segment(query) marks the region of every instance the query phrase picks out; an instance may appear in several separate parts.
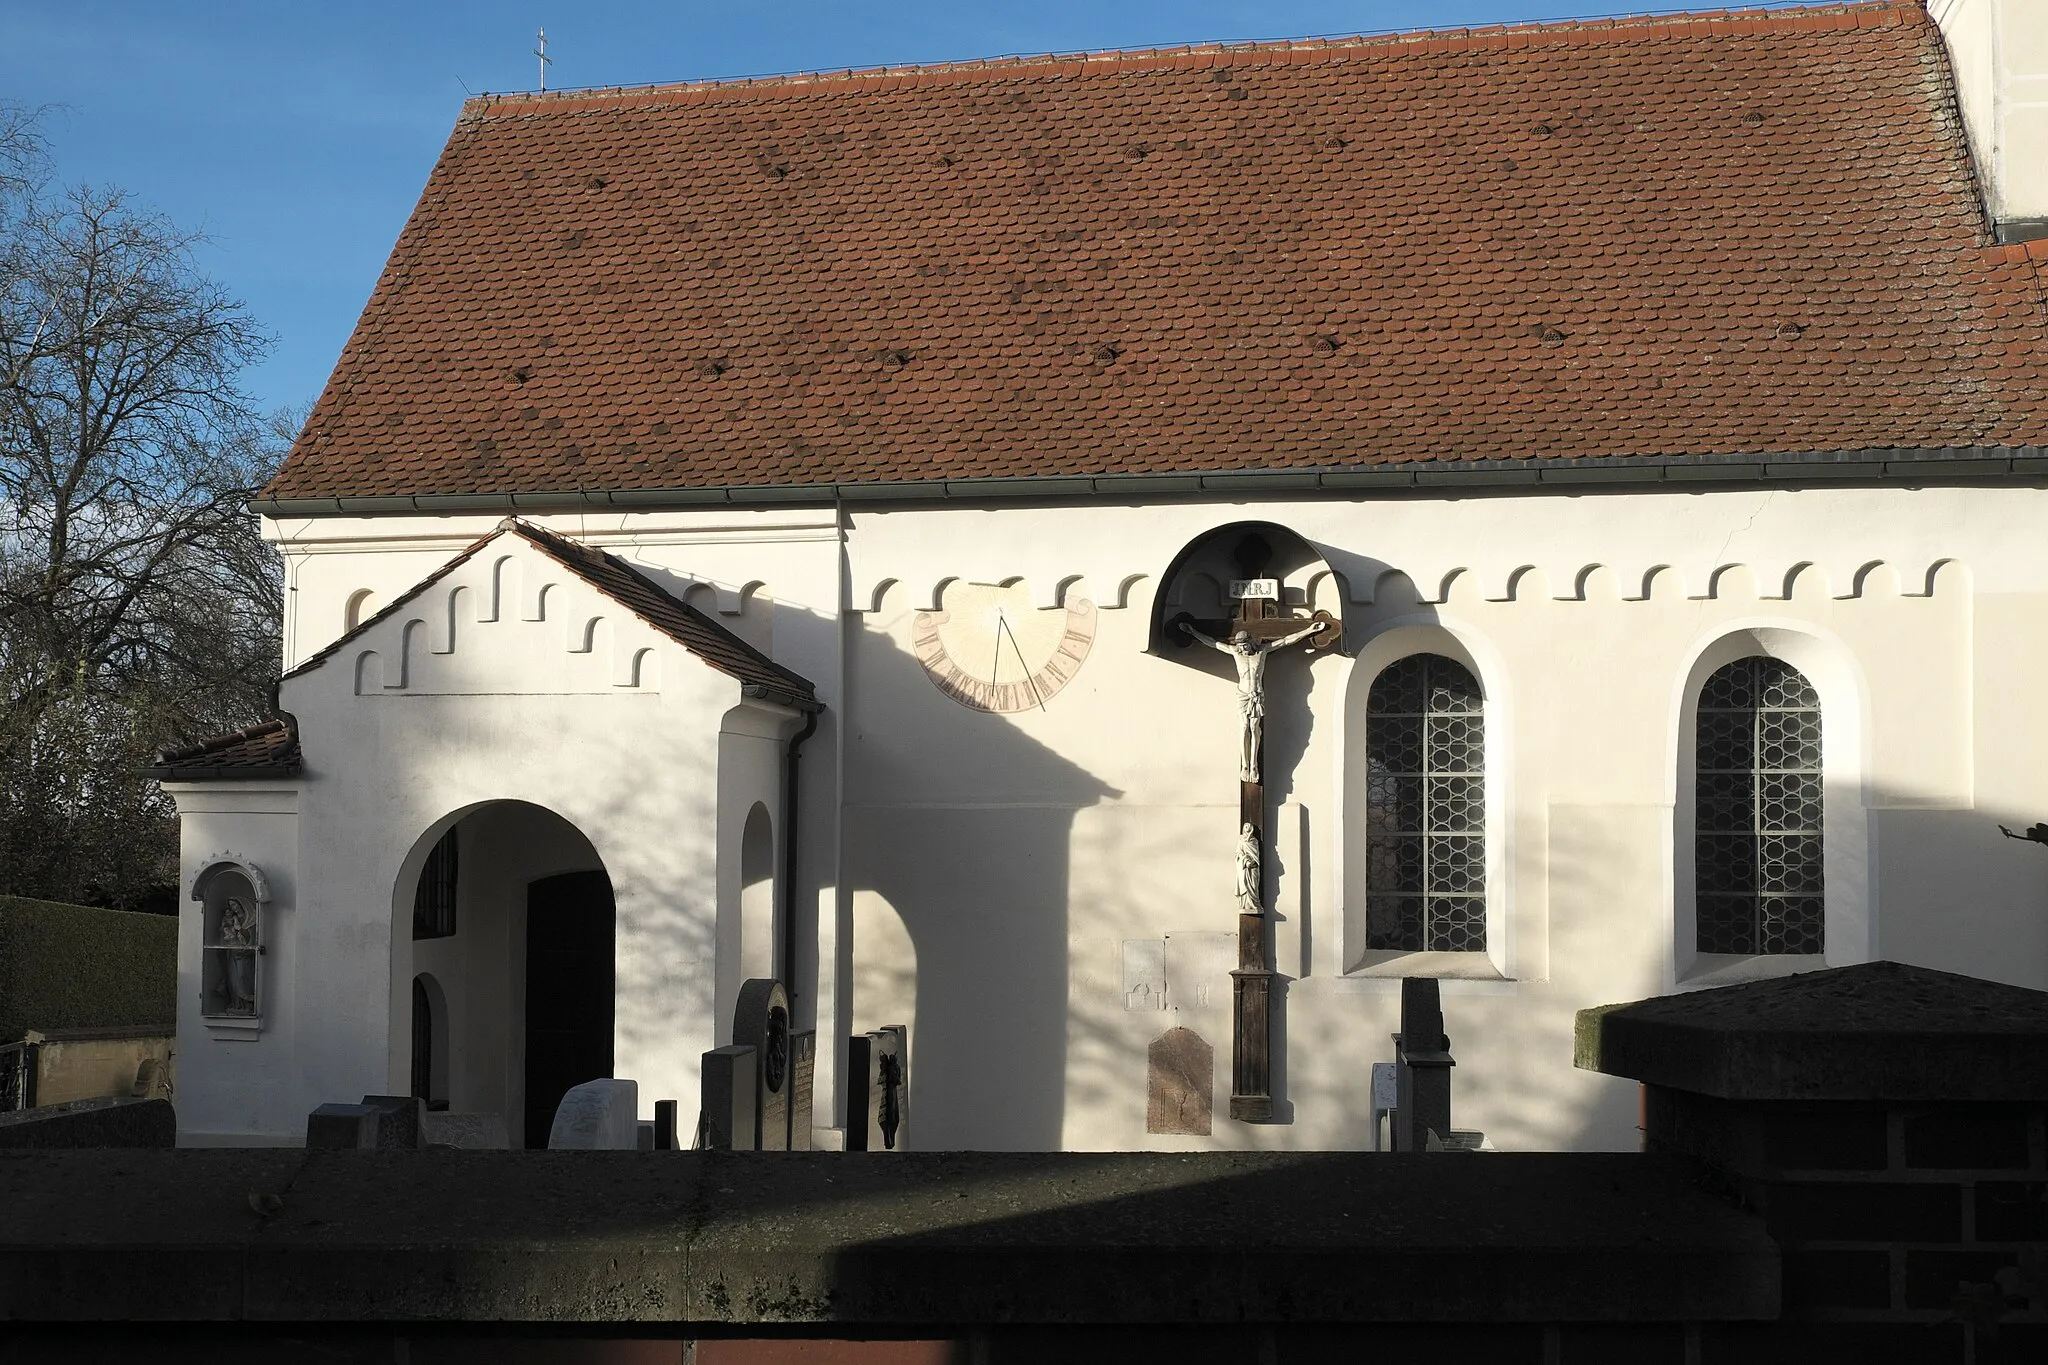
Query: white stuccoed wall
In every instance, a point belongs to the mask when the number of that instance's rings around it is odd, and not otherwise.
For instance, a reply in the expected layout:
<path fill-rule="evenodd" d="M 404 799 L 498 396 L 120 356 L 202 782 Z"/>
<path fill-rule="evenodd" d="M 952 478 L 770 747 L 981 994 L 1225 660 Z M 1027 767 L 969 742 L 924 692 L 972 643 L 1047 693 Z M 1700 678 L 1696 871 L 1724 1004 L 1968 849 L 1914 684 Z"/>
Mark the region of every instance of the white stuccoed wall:
<path fill-rule="evenodd" d="M 2048 5 L 2039 0 L 1929 0 L 1928 9 L 1941 27 L 1952 58 L 1959 101 L 1990 214 L 1997 223 L 2048 221 Z"/>
<path fill-rule="evenodd" d="M 516 1132 L 519 1054 L 496 1030 L 517 1039 L 524 884 L 535 877 L 601 865 L 613 883 L 617 928 L 616 1074 L 637 1079 L 648 1101 L 673 1096 L 694 1107 L 699 1055 L 715 1041 L 712 1008 L 720 859 L 738 857 L 739 826 L 720 817 L 722 795 L 743 815 L 756 801 L 780 811 L 780 734 L 793 717 L 743 700 L 738 682 L 643 624 L 522 541 L 507 536 L 316 670 L 284 682 L 280 703 L 305 726 L 306 772 L 274 795 L 242 793 L 239 784 L 181 784 L 189 878 L 224 839 L 282 886 L 269 906 L 263 1031 L 223 1030 L 197 1018 L 197 979 L 183 986 L 191 1018 L 181 1021 L 180 1123 L 187 1142 L 293 1139 L 317 1103 L 407 1088 L 409 987 L 415 970 L 436 970 L 458 1014 L 456 1103 L 505 1108 Z M 510 826 L 470 841 L 462 872 L 471 883 L 457 941 L 414 944 L 410 936 L 411 892 L 431 844 L 454 820 L 480 808 Z M 197 913 L 189 914 L 188 973 L 197 972 Z M 297 816 L 244 813 L 255 806 L 297 809 Z M 505 901 L 494 908 L 479 903 L 492 890 Z"/>
<path fill-rule="evenodd" d="M 1693 962 L 1687 947 L 1680 771 L 1691 689 L 1720 660 L 1761 641 L 1798 662 L 1823 692 L 1828 752 L 1829 963 L 1884 957 L 2048 987 L 2048 851 L 1997 834 L 2048 817 L 2040 766 L 2048 720 L 2033 703 L 2047 658 L 2048 490 L 2009 488 L 1825 488 L 847 512 L 844 536 L 830 511 L 669 513 L 540 521 L 692 580 L 717 617 L 811 679 L 832 708 L 805 754 L 804 872 L 798 936 L 821 953 L 819 1124 L 837 1109 L 831 1041 L 885 1023 L 910 1022 L 919 1145 L 1011 1148 L 1360 1147 L 1368 1144 L 1367 1066 L 1389 1056 L 1404 961 L 1369 961 L 1361 942 L 1357 788 L 1366 690 L 1383 664 L 1418 646 L 1467 658 L 1488 693 L 1490 953 L 1444 963 L 1460 1125 L 1485 1128 L 1503 1148 L 1633 1147 L 1634 1087 L 1570 1068 L 1574 1010 L 1783 965 Z M 620 893 L 620 1073 L 651 1095 L 693 1095 L 695 1054 L 709 1045 L 717 915 L 678 914 L 676 904 L 736 908 L 739 831 L 755 799 L 777 815 L 773 726 L 735 761 L 731 694 L 684 687 L 664 654 L 661 691 L 623 738 L 610 694 L 357 700 L 348 669 L 331 665 L 285 698 L 305 723 L 309 773 L 293 816 L 255 813 L 289 796 L 188 788 L 187 854 L 227 845 L 298 865 L 280 931 L 310 984 L 260 1044 L 213 1044 L 218 1081 L 181 1080 L 181 1113 L 192 1126 L 247 1131 L 403 1078 L 403 1045 L 375 1011 L 404 979 L 388 931 L 425 831 L 470 800 L 513 797 L 548 805 L 588 836 Z M 1281 523 L 1317 545 L 1335 574 L 1296 573 L 1289 590 L 1346 617 L 1345 654 L 1273 665 L 1269 790 L 1275 802 L 1276 961 L 1287 982 L 1276 1089 L 1291 1123 L 1255 1127 L 1226 1118 L 1235 718 L 1229 678 L 1145 652 L 1157 578 L 1189 541 L 1244 519 Z M 1102 607 L 1088 663 L 1043 712 L 981 715 L 939 694 L 909 652 L 912 623 L 955 580 L 1023 583 L 1043 611 L 1081 595 Z M 490 526 L 492 518 L 288 522 L 296 658 L 338 634 L 352 593 L 397 593 Z M 1145 1134 L 1145 1044 L 1180 1023 L 1216 1047 L 1217 1120 L 1208 1140 Z M 1125 1009 L 1125 942 L 1164 943 L 1169 1009 Z M 414 755 L 338 786 L 320 784 L 330 754 Z M 511 648 L 490 669 L 510 677 L 540 665 Z M 715 850 L 674 836 L 708 820 L 718 829 Z"/>

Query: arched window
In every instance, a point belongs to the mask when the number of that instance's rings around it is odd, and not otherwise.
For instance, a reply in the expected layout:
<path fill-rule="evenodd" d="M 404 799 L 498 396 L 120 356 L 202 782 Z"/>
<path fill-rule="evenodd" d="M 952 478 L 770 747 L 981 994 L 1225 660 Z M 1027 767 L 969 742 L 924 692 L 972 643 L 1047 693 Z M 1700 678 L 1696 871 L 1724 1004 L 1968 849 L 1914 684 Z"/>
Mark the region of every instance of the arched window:
<path fill-rule="evenodd" d="M 1702 686 L 1697 711 L 1695 854 L 1697 951 L 1705 955 L 1819 954 L 1824 948 L 1822 723 L 1818 694 L 1806 677 L 1790 664 L 1767 655 L 1737 659 L 1714 672 Z"/>
<path fill-rule="evenodd" d="M 1373 681 L 1367 707 L 1367 947 L 1372 950 L 1482 952 L 1486 949 L 1484 742 L 1483 696 L 1476 679 L 1464 665 L 1440 654 L 1415 654 L 1391 664 Z"/>
<path fill-rule="evenodd" d="M 441 986 L 431 975 L 423 973 L 415 977 L 412 984 L 412 1048 L 410 1093 L 427 1103 L 428 1109 L 447 1110 L 449 1080 L 447 1003 Z"/>
<path fill-rule="evenodd" d="M 430 851 L 417 883 L 413 911 L 413 939 L 420 940 L 453 936 L 457 929 L 456 912 L 457 906 L 458 844 L 457 827 L 451 826 Z"/>
<path fill-rule="evenodd" d="M 431 1100 L 433 1096 L 433 1058 L 435 1029 L 431 1001 L 424 977 L 416 976 L 412 984 L 412 1050 L 410 1094 L 422 1100 Z"/>

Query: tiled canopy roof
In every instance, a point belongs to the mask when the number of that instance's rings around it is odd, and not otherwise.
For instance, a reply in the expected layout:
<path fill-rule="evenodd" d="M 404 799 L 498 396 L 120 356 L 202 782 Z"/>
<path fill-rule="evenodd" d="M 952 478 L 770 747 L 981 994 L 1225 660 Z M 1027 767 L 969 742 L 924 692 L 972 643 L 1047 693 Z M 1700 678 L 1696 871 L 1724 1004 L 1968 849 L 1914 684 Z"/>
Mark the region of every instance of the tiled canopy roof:
<path fill-rule="evenodd" d="M 296 774 L 301 766 L 301 751 L 297 731 L 284 719 L 275 719 L 206 740 L 195 746 L 161 752 L 146 774 L 163 780 L 286 777 Z"/>
<path fill-rule="evenodd" d="M 1916 4 L 1871 4 L 1309 43 L 1033 60 L 587 94 L 478 98 L 466 108 L 323 396 L 269 494 L 273 499 L 861 483 L 1027 476 L 1382 467 L 1405 462 L 1827 452 L 2048 444 L 2048 335 L 2040 250 L 1993 247 L 1978 205 L 1940 33 Z"/>
<path fill-rule="evenodd" d="M 313 671 L 341 653 L 350 643 L 401 609 L 501 536 L 512 534 L 524 539 L 604 595 L 619 603 L 648 625 L 676 641 L 712 667 L 787 704 L 817 707 L 814 686 L 800 675 L 780 665 L 693 606 L 670 595 L 618 557 L 510 517 L 495 530 L 468 547 L 344 635 L 308 657 L 284 675 L 287 679 Z"/>

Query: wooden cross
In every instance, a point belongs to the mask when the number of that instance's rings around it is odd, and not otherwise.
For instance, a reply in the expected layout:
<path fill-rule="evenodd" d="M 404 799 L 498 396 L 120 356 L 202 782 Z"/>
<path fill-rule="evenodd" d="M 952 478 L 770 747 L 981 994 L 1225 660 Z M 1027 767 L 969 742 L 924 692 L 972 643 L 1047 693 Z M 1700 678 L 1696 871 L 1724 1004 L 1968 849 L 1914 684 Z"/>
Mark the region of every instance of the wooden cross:
<path fill-rule="evenodd" d="M 1260 780 L 1240 780 L 1240 829 L 1248 825 L 1256 837 L 1258 890 L 1255 905 L 1240 907 L 1238 966 L 1233 972 L 1233 1065 L 1230 1113 L 1235 1120 L 1269 1122 L 1274 1114 L 1271 1087 L 1271 950 L 1263 888 L 1269 848 L 1263 778 L 1266 773 L 1262 726 L 1251 767 Z M 1277 583 L 1262 576 L 1271 554 L 1264 538 L 1248 534 L 1234 554 L 1245 577 L 1232 585 L 1239 608 L 1227 622 L 1199 621 L 1184 613 L 1169 624 L 1169 638 L 1187 643 L 1187 626 L 1212 639 L 1230 639 L 1242 633 L 1261 643 L 1274 642 L 1319 622 L 1322 626 L 1302 642 L 1310 654 L 1332 649 L 1341 641 L 1342 624 L 1326 610 L 1302 617 L 1284 611 Z"/>

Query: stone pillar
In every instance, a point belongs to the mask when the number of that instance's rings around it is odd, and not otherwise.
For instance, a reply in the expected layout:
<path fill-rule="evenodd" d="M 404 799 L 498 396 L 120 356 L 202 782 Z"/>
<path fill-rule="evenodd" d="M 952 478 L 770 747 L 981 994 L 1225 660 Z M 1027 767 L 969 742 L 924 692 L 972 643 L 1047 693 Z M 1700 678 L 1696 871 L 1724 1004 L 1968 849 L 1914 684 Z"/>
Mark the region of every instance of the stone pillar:
<path fill-rule="evenodd" d="M 1644 1148 L 1690 1158 L 1715 1186 L 1761 1214 L 1783 1253 L 1785 1312 L 1817 1352 L 1853 1352 L 1864 1358 L 1910 1343 L 1915 1360 L 2048 1358 L 2048 1132 L 2048 994 L 1896 963 L 1872 963 L 1580 1012 L 1577 1023 L 1577 1065 L 1643 1082 Z"/>

